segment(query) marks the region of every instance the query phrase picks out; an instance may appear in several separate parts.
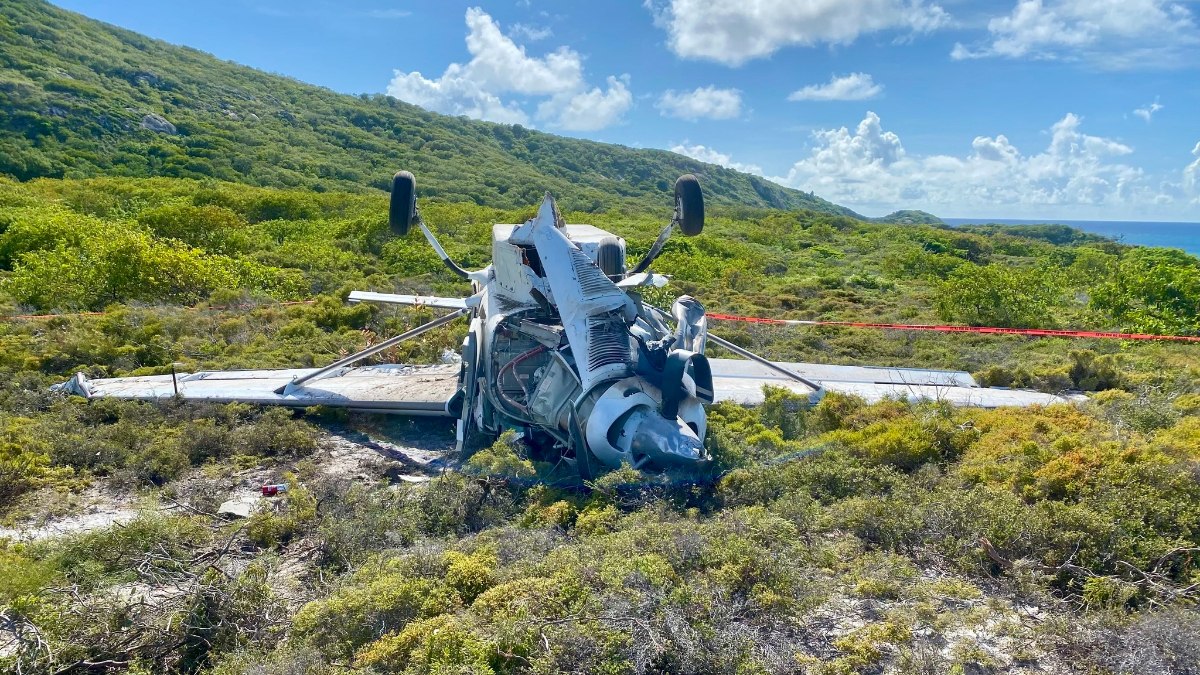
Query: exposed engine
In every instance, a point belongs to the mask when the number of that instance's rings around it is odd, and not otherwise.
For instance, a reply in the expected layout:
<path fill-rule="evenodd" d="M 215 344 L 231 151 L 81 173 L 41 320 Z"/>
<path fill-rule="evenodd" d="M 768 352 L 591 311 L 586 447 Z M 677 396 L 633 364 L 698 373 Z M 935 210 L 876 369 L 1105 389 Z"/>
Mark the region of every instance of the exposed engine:
<path fill-rule="evenodd" d="M 483 396 L 466 396 L 477 403 L 460 419 L 460 436 L 466 438 L 473 429 L 493 434 L 512 426 L 551 435 L 550 444 L 578 463 L 585 475 L 594 460 L 606 466 L 694 464 L 705 460 L 706 419 L 703 404 L 712 401 L 711 375 L 703 351 L 707 330 L 702 308 L 691 298 L 681 298 L 672 309 L 680 329 L 672 334 L 659 311 L 643 303 L 636 292 L 617 286 L 625 276 L 625 241 L 589 225 L 565 225 L 548 195 L 535 218 L 522 225 L 495 225 L 493 232 L 493 264 L 481 292 L 480 309 L 464 346 L 464 368 L 466 377 Z"/>

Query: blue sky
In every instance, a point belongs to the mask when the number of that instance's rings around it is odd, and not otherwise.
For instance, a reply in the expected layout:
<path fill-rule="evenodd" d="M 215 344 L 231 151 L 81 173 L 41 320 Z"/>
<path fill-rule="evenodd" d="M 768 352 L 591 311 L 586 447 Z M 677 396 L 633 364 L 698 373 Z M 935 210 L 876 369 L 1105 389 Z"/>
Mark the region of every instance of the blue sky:
<path fill-rule="evenodd" d="M 463 3 L 401 0 L 215 0 L 196 4 L 154 0 L 55 0 L 56 4 L 148 35 L 348 93 L 384 92 L 432 109 L 638 147 L 664 148 L 756 173 L 876 216 L 900 208 L 919 208 L 949 217 L 1200 221 L 1200 4 L 1193 0 L 753 0 L 651 0 L 645 3 L 532 0 Z"/>

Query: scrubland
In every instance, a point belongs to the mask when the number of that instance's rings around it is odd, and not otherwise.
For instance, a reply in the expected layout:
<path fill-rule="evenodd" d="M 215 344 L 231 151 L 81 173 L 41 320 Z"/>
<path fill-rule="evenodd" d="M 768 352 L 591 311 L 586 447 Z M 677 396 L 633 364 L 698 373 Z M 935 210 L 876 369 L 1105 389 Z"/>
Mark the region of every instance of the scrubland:
<path fill-rule="evenodd" d="M 0 668 L 21 673 L 644 672 L 972 673 L 999 672 L 1192 673 L 1198 669 L 1200 514 L 1200 363 L 1193 345 L 713 324 L 714 332 L 777 359 L 966 369 L 987 384 L 1088 392 L 1088 402 L 1040 409 L 987 411 L 900 400 L 872 404 L 832 394 L 812 408 L 778 390 L 758 410 L 720 404 L 710 411 L 712 467 L 696 474 L 644 474 L 625 467 L 584 485 L 555 467 L 532 462 L 507 435 L 454 470 L 417 469 L 384 457 L 351 473 L 331 471 L 330 432 L 403 439 L 408 423 L 329 411 L 79 400 L 52 395 L 47 387 L 79 371 L 98 377 L 210 369 L 318 365 L 431 318 L 430 311 L 345 305 L 349 289 L 449 294 L 466 291 L 420 240 L 388 236 L 382 195 L 257 188 L 212 181 L 103 178 L 0 183 L 0 352 L 0 518 L 9 531 L 66 517 L 97 490 L 126 496 L 130 515 L 117 524 L 49 537 L 0 539 Z M 714 208 L 703 236 L 673 239 L 656 269 L 674 277 L 657 302 L 688 292 L 713 310 L 755 316 L 1126 330 L 1194 335 L 1200 328 L 1200 260 L 1175 252 L 1127 247 L 1059 227 L 961 230 L 866 223 L 835 214 Z M 492 222 L 521 222 L 533 212 L 431 201 L 421 212 L 464 267 L 483 267 Z M 644 254 L 668 212 L 619 211 L 568 216 L 626 235 L 633 257 Z M 292 489 L 233 522 L 214 516 L 221 499 L 259 474 L 286 480 Z M 385 360 L 432 363 L 459 344 L 462 327 L 453 325 L 382 355 Z M 452 444 L 446 424 L 418 424 L 418 433 Z"/>

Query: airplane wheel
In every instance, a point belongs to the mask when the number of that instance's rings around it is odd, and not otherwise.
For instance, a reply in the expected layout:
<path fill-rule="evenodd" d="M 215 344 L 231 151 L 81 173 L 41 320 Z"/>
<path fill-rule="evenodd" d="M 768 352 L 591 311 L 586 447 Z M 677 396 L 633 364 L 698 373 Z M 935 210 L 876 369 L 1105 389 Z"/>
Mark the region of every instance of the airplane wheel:
<path fill-rule="evenodd" d="M 623 249 L 617 237 L 606 237 L 599 243 L 597 251 L 597 264 L 607 277 L 615 281 L 624 278 L 626 269 Z"/>
<path fill-rule="evenodd" d="M 696 236 L 702 232 L 704 223 L 704 204 L 702 191 L 697 178 L 691 174 L 685 174 L 678 179 L 675 185 L 675 199 L 680 211 L 680 227 L 685 236 Z"/>
<path fill-rule="evenodd" d="M 412 173 L 405 171 L 399 171 L 393 177 L 389 208 L 389 227 L 393 233 L 399 236 L 407 235 L 411 226 L 416 220 L 416 205 L 415 178 Z"/>

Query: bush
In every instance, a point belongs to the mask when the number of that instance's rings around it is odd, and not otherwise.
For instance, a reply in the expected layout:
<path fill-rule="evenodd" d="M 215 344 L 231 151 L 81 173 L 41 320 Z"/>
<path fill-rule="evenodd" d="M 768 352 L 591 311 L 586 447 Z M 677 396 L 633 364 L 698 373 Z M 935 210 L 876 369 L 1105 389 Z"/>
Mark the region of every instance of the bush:
<path fill-rule="evenodd" d="M 270 548 L 285 545 L 316 519 L 317 511 L 317 501 L 310 491 L 295 482 L 295 476 L 286 476 L 289 480 L 289 488 L 280 502 L 273 504 L 269 502 L 252 513 L 247 523 L 246 534 L 250 541 L 262 548 Z"/>
<path fill-rule="evenodd" d="M 514 497 L 506 488 L 494 486 L 456 473 L 446 473 L 426 484 L 414 501 L 414 516 L 421 531 L 431 535 L 462 535 L 500 522 L 517 511 Z"/>
<path fill-rule="evenodd" d="M 125 465 L 141 480 L 160 486 L 182 474 L 190 465 L 188 453 L 181 445 L 175 434 L 169 433 L 155 438 L 147 447 L 132 454 Z"/>
<path fill-rule="evenodd" d="M 348 585 L 336 591 L 326 599 L 308 603 L 297 614 L 293 623 L 293 639 L 311 644 L 330 657 L 347 660 L 362 647 L 389 632 L 402 630 L 410 621 L 437 616 L 454 607 L 458 598 L 439 582 L 427 579 L 414 578 L 398 573 L 384 573 L 375 577 L 372 572 L 362 572 Z"/>
<path fill-rule="evenodd" d="M 25 418 L 0 418 L 0 493 L 0 508 L 5 507 L 22 494 L 46 484 L 53 479 L 70 475 L 70 470 L 66 468 L 52 468 L 47 443 L 36 436 L 36 426 L 33 420 Z"/>
<path fill-rule="evenodd" d="M 317 449 L 317 439 L 314 429 L 303 421 L 295 419 L 292 411 L 285 408 L 275 407 L 265 409 L 260 417 L 251 424 L 241 424 L 232 430 L 232 441 L 241 453 L 265 456 L 305 457 Z"/>
<path fill-rule="evenodd" d="M 513 430 L 507 430 L 491 446 L 473 454 L 463 469 L 468 473 L 512 479 L 527 479 L 533 477 L 536 472 L 531 461 L 518 455 L 523 443 Z"/>
<path fill-rule="evenodd" d="M 1100 391 L 1122 387 L 1123 379 L 1119 362 L 1115 355 L 1105 355 L 1101 356 L 1090 350 L 1069 351 L 1069 356 L 1072 362 L 1069 373 L 1070 378 L 1076 388 L 1085 391 Z"/>
<path fill-rule="evenodd" d="M 371 667 L 394 673 L 467 672 L 482 675 L 494 672 L 489 663 L 489 654 L 494 651 L 478 638 L 473 630 L 451 615 L 445 614 L 411 623 L 398 632 L 384 637 L 359 652 L 354 661 L 357 667 Z"/>
<path fill-rule="evenodd" d="M 575 533 L 585 536 L 593 536 L 606 534 L 615 530 L 619 521 L 620 514 L 612 504 L 601 507 L 590 507 L 580 512 L 575 521 Z"/>
<path fill-rule="evenodd" d="M 938 289 L 935 305 L 939 316 L 944 320 L 976 326 L 1023 327 L 1052 327 L 1056 309 L 1062 304 L 1063 284 L 1061 279 L 1048 269 L 1023 270 L 997 264 L 979 266 L 969 263 L 957 268 Z"/>
<path fill-rule="evenodd" d="M 495 582 L 494 571 L 497 562 L 494 552 L 487 549 L 482 549 L 468 555 L 455 551 L 447 552 L 444 559 L 446 566 L 445 582 L 449 588 L 456 592 L 465 604 L 470 604 L 479 595 L 493 586 Z"/>

